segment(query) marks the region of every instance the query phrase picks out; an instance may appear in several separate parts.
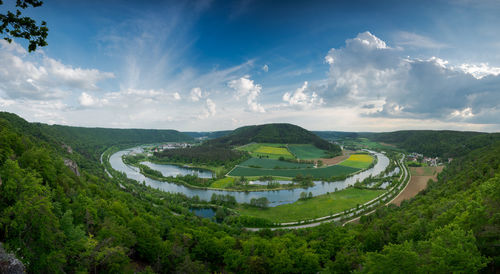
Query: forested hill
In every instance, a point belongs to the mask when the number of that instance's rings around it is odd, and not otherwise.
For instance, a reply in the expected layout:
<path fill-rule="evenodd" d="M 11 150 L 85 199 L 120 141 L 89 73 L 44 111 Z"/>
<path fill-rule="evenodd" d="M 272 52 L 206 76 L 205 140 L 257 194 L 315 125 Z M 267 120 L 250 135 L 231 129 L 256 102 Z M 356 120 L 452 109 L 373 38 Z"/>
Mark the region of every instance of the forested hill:
<path fill-rule="evenodd" d="M 20 130 L 26 134 L 32 135 L 42 140 L 58 144 L 65 147 L 68 146 L 84 154 L 89 155 L 90 151 L 101 151 L 113 145 L 129 145 L 151 143 L 172 141 L 170 142 L 188 141 L 192 141 L 193 137 L 184 134 L 175 130 L 134 129 L 89 128 L 57 125 L 49 125 L 41 123 L 29 123 L 20 117 L 14 114 L 5 112 L 0 112 L 0 118 L 9 122 L 16 130 Z"/>
<path fill-rule="evenodd" d="M 427 156 L 451 157 L 456 157 L 467 153 L 475 149 L 486 145 L 490 143 L 500 135 L 499 133 L 494 133 L 490 134 L 486 133 L 476 132 L 451 131 L 445 130 L 438 131 L 426 130 L 411 130 L 409 131 L 400 131 L 384 133 L 374 133 L 362 134 L 363 137 L 367 137 L 375 141 L 393 144 L 410 152 L 416 152 L 421 153 Z"/>
<path fill-rule="evenodd" d="M 39 125 L 10 119 L 0 119 L 0 241 L 8 252 L 14 253 L 26 266 L 28 273 L 288 273 L 350 273 L 355 272 L 378 273 L 497 273 L 500 269 L 500 156 L 500 136 L 496 134 L 478 136 L 474 142 L 481 146 L 456 158 L 445 169 L 437 181 L 410 201 L 404 202 L 400 207 L 392 206 L 380 209 L 368 217 L 361 218 L 361 223 L 344 226 L 332 223 L 323 224 L 318 227 L 294 231 L 264 230 L 257 233 L 244 230 L 239 224 L 228 225 L 193 216 L 189 211 L 190 205 L 201 203 L 198 199 L 163 192 L 126 178 L 122 173 L 112 171 L 113 178 L 107 177 L 101 167 L 80 167 L 80 177 L 66 167 L 63 160 L 68 154 L 62 151 L 59 143 L 44 140 L 59 140 L 49 131 L 40 135 Z M 86 157 L 79 154 L 78 147 L 70 157 Z"/>
<path fill-rule="evenodd" d="M 350 132 L 332 131 L 312 131 L 313 133 L 322 138 L 328 140 L 337 140 L 345 138 L 354 138 L 358 137 L 358 133 L 354 132 Z"/>
<path fill-rule="evenodd" d="M 328 150 L 334 152 L 340 152 L 340 148 L 336 145 L 332 144 L 309 131 L 305 129 L 295 125 L 283 123 L 278 123 L 274 124 L 269 124 L 249 126 L 241 127 L 235 130 L 230 135 L 208 141 L 208 143 L 214 145 L 243 145 L 254 142 L 261 143 L 274 143 L 297 144 L 312 144 L 321 149 Z"/>

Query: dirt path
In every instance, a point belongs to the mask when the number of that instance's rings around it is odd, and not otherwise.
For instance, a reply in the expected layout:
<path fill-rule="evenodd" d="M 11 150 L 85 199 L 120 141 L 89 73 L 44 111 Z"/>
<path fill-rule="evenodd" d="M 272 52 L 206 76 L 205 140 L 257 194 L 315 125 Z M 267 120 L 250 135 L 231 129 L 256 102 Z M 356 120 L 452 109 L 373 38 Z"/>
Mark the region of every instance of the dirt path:
<path fill-rule="evenodd" d="M 412 175 L 411 179 L 408 185 L 404 190 L 397 198 L 392 201 L 391 203 L 399 206 L 403 200 L 409 199 L 414 197 L 421 191 L 427 187 L 427 183 L 429 179 L 437 180 L 437 174 L 443 170 L 443 165 L 438 167 L 433 167 L 431 173 L 432 175 L 428 175 L 431 168 L 427 167 L 426 168 L 418 167 L 410 167 L 410 171 Z"/>

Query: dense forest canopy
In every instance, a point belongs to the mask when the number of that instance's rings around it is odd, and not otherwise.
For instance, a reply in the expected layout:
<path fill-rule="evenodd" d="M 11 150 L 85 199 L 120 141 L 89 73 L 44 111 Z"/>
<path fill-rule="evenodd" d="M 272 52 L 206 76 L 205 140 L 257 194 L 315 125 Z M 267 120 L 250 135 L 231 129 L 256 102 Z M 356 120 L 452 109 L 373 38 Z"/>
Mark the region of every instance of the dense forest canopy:
<path fill-rule="evenodd" d="M 168 161 L 185 163 L 206 164 L 213 166 L 223 165 L 246 157 L 247 153 L 243 151 L 239 151 L 228 148 L 212 146 L 195 146 L 187 148 L 167 149 L 160 152 L 155 152 L 154 156 L 160 159 L 164 159 Z"/>
<path fill-rule="evenodd" d="M 356 138 L 358 137 L 358 133 L 354 132 L 350 132 L 330 131 L 312 131 L 313 133 L 322 138 L 328 140 L 339 140 L 345 138 Z"/>
<path fill-rule="evenodd" d="M 193 138 L 176 130 L 135 129 L 88 128 L 57 125 L 50 125 L 39 123 L 29 123 L 15 114 L 4 112 L 0 112 L 0 118 L 9 121 L 17 130 L 21 130 L 42 140 L 68 146 L 85 154 L 89 154 L 90 151 L 101 151 L 110 146 L 117 145 L 128 145 L 164 142 L 176 142 L 193 141 Z"/>
<path fill-rule="evenodd" d="M 289 124 L 263 124 L 265 125 L 247 126 L 236 129 L 229 135 L 223 137 L 208 141 L 209 145 L 223 145 L 230 146 L 243 145 L 254 142 L 257 143 L 272 143 L 295 144 L 313 144 L 318 148 L 330 151 L 334 153 L 340 153 L 340 147 L 325 140 L 319 137 L 313 133 L 295 125 Z"/>
<path fill-rule="evenodd" d="M 188 210 L 189 206 L 200 201 L 177 194 L 162 192 L 128 179 L 118 172 L 113 172 L 113 178 L 108 177 L 99 165 L 81 166 L 82 162 L 92 160 L 79 153 L 83 140 L 75 140 L 73 156 L 81 171 L 80 177 L 65 166 L 63 159 L 69 155 L 60 149 L 60 133 L 40 130 L 41 126 L 19 119 L 10 119 L 3 114 L 0 120 L 0 239 L 6 249 L 21 259 L 30 273 L 60 273 L 65 272 L 116 273 L 147 272 L 168 273 L 203 273 L 216 272 L 239 273 L 344 273 L 353 272 L 380 273 L 403 272 L 407 273 L 498 272 L 500 268 L 500 170 L 500 139 L 498 134 L 480 134 L 473 141 L 479 146 L 455 158 L 434 183 L 414 199 L 402 203 L 401 207 L 392 206 L 379 209 L 372 215 L 361 218 L 361 223 L 344 226 L 330 223 L 307 229 L 249 232 L 236 225 L 230 226 L 195 217 Z M 107 140 L 96 135 L 96 146 L 84 148 L 91 150 L 105 145 Z"/>
<path fill-rule="evenodd" d="M 364 134 L 362 135 L 376 141 L 394 144 L 410 152 L 416 152 L 421 153 L 427 156 L 436 157 L 456 157 L 467 153 L 475 149 L 493 142 L 498 136 L 498 134 L 491 134 L 476 132 L 446 131 L 416 130 L 409 131 L 400 131 L 385 133 L 378 133 Z M 490 136 L 485 138 L 484 136 Z"/>

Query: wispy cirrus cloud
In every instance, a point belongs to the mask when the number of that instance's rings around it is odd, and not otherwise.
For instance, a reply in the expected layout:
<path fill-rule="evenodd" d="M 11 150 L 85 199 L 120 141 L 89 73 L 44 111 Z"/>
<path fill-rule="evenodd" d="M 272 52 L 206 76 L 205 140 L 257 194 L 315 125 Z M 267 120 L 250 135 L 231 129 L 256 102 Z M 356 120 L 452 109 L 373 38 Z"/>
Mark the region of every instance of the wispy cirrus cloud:
<path fill-rule="evenodd" d="M 399 46 L 406 47 L 411 47 L 429 49 L 439 49 L 451 47 L 445 43 L 440 42 L 433 39 L 429 37 L 411 32 L 400 31 L 395 34 L 395 44 Z"/>

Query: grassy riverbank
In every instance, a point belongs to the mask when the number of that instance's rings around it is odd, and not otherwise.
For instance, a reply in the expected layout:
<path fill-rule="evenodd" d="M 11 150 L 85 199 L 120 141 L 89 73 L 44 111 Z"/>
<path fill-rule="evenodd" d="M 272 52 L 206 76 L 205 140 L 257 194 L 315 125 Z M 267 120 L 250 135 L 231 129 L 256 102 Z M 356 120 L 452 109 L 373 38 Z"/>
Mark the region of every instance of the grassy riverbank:
<path fill-rule="evenodd" d="M 300 200 L 291 204 L 287 204 L 265 209 L 260 209 L 247 206 L 240 206 L 238 209 L 241 215 L 251 216 L 268 219 L 273 222 L 288 222 L 311 219 L 317 218 L 337 213 L 357 206 L 365 203 L 373 199 L 386 191 L 384 190 L 369 190 L 363 189 L 349 188 L 347 189 L 319 196 L 305 200 Z"/>

